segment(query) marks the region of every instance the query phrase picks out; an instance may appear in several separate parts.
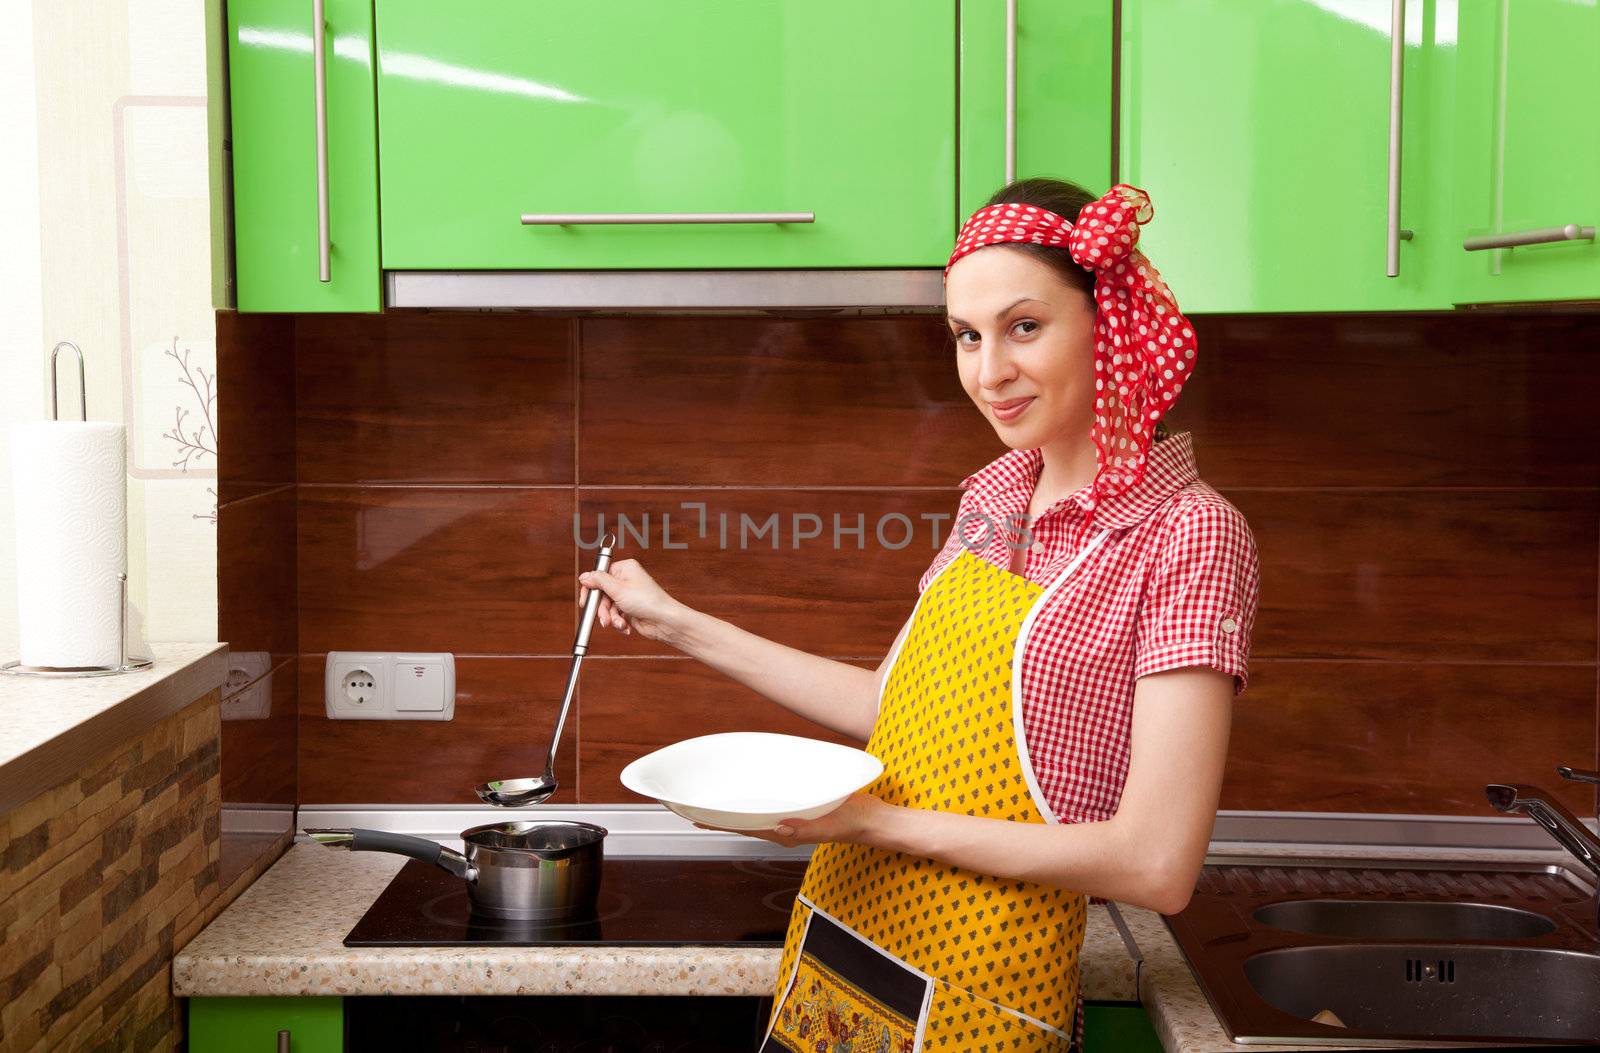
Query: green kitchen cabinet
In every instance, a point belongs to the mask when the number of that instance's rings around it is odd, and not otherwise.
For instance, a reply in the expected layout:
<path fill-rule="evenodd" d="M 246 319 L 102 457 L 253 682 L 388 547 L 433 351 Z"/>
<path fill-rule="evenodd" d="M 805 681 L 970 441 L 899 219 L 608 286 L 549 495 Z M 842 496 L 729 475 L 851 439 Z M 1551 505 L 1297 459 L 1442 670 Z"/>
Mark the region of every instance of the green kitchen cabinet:
<path fill-rule="evenodd" d="M 344 1048 L 344 1022 L 343 999 L 336 997 L 229 997 L 188 999 L 187 1049 L 192 1053 L 274 1053 L 284 1048 L 280 1043 L 280 1032 L 288 1032 L 288 1050 L 292 1053 L 340 1053 Z"/>
<path fill-rule="evenodd" d="M 378 311 L 381 306 L 371 0 L 326 0 L 322 27 L 315 24 L 313 0 L 227 0 L 232 170 L 237 308 L 241 311 Z M 322 54 L 326 90 L 321 100 L 316 89 L 319 50 Z M 326 209 L 326 238 L 319 216 Z M 319 163 L 319 152 L 325 154 L 325 174 Z"/>
<path fill-rule="evenodd" d="M 1148 1017 L 1146 1011 L 1140 1003 L 1086 1002 L 1084 1004 L 1084 1053 L 1162 1053 L 1164 1048 Z"/>
<path fill-rule="evenodd" d="M 382 184 L 382 259 L 385 270 L 910 267 L 943 265 L 956 229 L 956 0 L 708 0 L 686 5 L 647 0 L 482 0 L 466 7 L 429 0 L 376 0 L 379 170 Z M 643 222 L 651 214 L 674 222 Z"/>
<path fill-rule="evenodd" d="M 1600 248 L 1594 237 L 1600 214 L 1600 6 L 1562 0 L 1461 0 L 1459 15 L 1461 70 L 1455 174 L 1461 185 L 1461 227 L 1455 240 L 1457 303 L 1490 303 L 1600 299 Z M 1548 240 L 1506 248 L 1465 249 L 1466 240 L 1508 233 L 1550 237 L 1570 225 L 1587 238 Z"/>
<path fill-rule="evenodd" d="M 1448 309 L 1460 241 L 1453 210 L 1453 102 L 1457 62 L 1455 0 L 1408 0 L 1403 38 L 1400 173 L 1396 276 L 1389 275 L 1389 208 L 1392 9 L 1390 2 L 1330 3 L 1323 0 L 1124 0 L 1121 32 L 1120 178 L 1151 193 L 1155 214 L 1140 243 L 1188 312 L 1386 311 Z"/>
<path fill-rule="evenodd" d="M 1046 175 L 1076 182 L 1098 196 L 1111 184 L 1113 3 L 1109 0 L 1015 0 L 1012 141 L 1014 179 Z M 1007 0 L 962 0 L 960 7 L 960 183 L 958 195 L 962 219 L 1007 182 Z"/>

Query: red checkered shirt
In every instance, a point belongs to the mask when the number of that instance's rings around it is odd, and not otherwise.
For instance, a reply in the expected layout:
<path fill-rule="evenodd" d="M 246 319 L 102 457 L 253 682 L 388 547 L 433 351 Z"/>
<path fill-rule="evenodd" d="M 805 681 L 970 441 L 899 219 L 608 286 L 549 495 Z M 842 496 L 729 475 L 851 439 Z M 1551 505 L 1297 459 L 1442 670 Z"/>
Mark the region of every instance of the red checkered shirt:
<path fill-rule="evenodd" d="M 1257 609 L 1259 570 L 1255 540 L 1241 512 L 1198 477 L 1189 431 L 1152 443 L 1143 477 L 1136 487 L 1100 502 L 1089 537 L 1108 527 L 1110 532 L 1039 609 L 1021 656 L 1022 722 L 1027 753 L 1042 795 L 1060 822 L 1102 821 L 1115 814 L 1127 775 L 1135 681 L 1142 676 L 1186 666 L 1208 666 L 1233 675 L 1235 697 L 1246 686 L 1249 643 Z M 1044 460 L 1038 450 L 1011 450 L 961 482 L 963 492 L 950 536 L 919 582 L 919 593 L 964 546 L 991 564 L 1010 570 L 1015 526 L 1023 522 Z M 1084 512 L 1090 489 L 1088 485 L 1054 503 L 1033 522 L 1024 576 L 1041 585 L 1050 585 L 1076 554 L 1066 548 Z"/>

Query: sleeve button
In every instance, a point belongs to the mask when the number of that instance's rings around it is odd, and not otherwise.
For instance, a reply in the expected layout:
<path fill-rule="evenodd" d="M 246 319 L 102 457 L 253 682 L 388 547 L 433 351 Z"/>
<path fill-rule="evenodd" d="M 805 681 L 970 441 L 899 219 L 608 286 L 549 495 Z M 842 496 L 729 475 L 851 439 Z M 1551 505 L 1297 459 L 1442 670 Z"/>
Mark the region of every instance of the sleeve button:
<path fill-rule="evenodd" d="M 1236 621 L 1231 617 L 1224 617 L 1220 623 L 1220 627 L 1224 633 L 1232 634 L 1237 631 L 1238 626 Z"/>

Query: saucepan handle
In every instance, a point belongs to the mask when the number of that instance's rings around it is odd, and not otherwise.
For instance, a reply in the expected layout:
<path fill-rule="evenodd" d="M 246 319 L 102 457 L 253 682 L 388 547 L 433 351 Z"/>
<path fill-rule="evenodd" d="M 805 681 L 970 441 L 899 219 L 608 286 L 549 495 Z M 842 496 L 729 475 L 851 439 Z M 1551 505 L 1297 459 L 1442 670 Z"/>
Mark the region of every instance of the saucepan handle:
<path fill-rule="evenodd" d="M 307 828 L 306 833 L 314 840 L 328 847 L 356 851 L 370 851 L 400 854 L 431 865 L 435 865 L 469 881 L 476 880 L 476 870 L 463 855 L 428 839 L 385 831 L 358 828 L 350 829 Z"/>

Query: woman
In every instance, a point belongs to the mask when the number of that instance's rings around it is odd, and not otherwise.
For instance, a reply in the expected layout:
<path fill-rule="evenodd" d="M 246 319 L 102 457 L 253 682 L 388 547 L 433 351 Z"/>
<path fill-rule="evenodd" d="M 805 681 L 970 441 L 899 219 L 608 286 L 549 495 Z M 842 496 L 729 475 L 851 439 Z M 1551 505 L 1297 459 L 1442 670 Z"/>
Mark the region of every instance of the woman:
<path fill-rule="evenodd" d="M 1088 903 L 1112 899 L 1174 914 L 1187 904 L 1203 861 L 1220 795 L 1233 697 L 1244 689 L 1259 584 L 1256 546 L 1243 516 L 1197 476 L 1189 432 L 1167 436 L 1160 422 L 1194 367 L 1194 332 L 1154 268 L 1134 246 L 1153 210 L 1144 192 L 1120 183 L 1099 199 L 1071 183 L 1036 178 L 1007 186 L 963 225 L 946 271 L 947 318 L 962 386 L 1011 451 L 965 479 L 954 530 L 921 579 L 918 602 L 877 672 L 819 658 L 749 634 L 673 600 L 633 559 L 580 575 L 582 585 L 604 591 L 596 616 L 603 625 L 668 643 L 800 714 L 863 742 L 887 769 L 878 781 L 827 815 L 754 835 L 786 846 L 817 843 L 790 920 L 765 1050 L 1059 1050 L 1082 1047 L 1077 965 Z"/>

